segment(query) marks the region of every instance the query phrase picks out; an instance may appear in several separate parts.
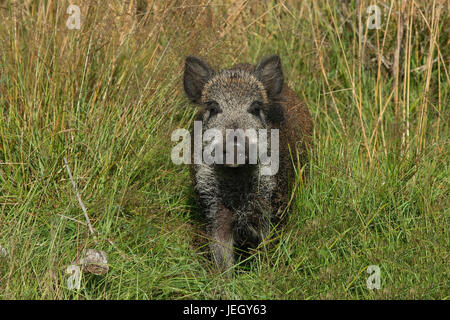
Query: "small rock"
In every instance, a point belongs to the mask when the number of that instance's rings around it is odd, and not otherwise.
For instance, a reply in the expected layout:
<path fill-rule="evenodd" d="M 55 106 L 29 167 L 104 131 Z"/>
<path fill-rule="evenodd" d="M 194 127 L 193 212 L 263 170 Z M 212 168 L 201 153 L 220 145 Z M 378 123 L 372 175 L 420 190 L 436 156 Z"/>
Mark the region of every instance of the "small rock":
<path fill-rule="evenodd" d="M 88 249 L 85 254 L 84 258 L 81 259 L 80 262 L 83 272 L 88 273 L 92 273 L 98 275 L 106 274 L 109 270 L 106 254 L 105 252 L 100 250 Z"/>

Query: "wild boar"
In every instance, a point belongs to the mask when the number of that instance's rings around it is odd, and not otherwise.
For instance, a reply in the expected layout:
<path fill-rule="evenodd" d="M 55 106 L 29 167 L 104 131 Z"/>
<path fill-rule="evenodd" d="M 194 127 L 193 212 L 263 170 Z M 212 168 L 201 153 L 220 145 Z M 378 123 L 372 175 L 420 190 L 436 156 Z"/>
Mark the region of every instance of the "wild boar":
<path fill-rule="evenodd" d="M 268 235 L 273 225 L 278 225 L 287 206 L 296 177 L 294 168 L 304 167 L 307 163 L 307 149 L 311 147 L 313 127 L 311 114 L 306 106 L 284 82 L 281 61 L 279 55 L 273 55 L 262 60 L 257 65 L 239 64 L 224 70 L 214 70 L 202 59 L 192 56 L 185 57 L 184 89 L 189 99 L 200 107 L 196 120 L 201 122 L 201 129 L 203 133 L 211 129 L 218 130 L 223 136 L 225 143 L 223 158 L 231 159 L 233 163 L 201 163 L 192 160 L 191 174 L 198 203 L 206 219 L 207 233 L 211 238 L 211 249 L 213 257 L 219 268 L 227 270 L 234 265 L 236 248 L 245 250 L 257 247 Z M 271 141 L 267 146 L 272 156 L 276 156 L 278 163 L 270 173 L 262 174 L 269 164 L 262 164 L 260 160 L 250 162 L 251 146 L 260 143 L 242 134 L 246 130 L 268 130 L 271 137 L 278 132 L 278 141 Z M 237 163 L 238 149 L 245 153 L 243 162 Z M 230 129 L 234 134 L 234 139 L 228 139 Z M 278 151 L 274 152 L 273 143 L 277 143 Z M 243 142 L 245 147 L 241 149 Z"/>

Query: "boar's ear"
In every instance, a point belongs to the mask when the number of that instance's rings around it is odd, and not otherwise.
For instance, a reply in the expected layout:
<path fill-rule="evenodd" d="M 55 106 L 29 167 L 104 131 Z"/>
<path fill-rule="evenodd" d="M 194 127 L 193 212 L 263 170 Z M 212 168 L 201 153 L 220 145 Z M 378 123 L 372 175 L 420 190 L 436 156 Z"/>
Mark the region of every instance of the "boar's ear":
<path fill-rule="evenodd" d="M 192 101 L 196 103 L 200 103 L 203 88 L 205 84 L 211 76 L 213 72 L 209 65 L 201 59 L 194 56 L 187 56 L 185 60 L 184 81 L 184 89 L 187 95 Z"/>
<path fill-rule="evenodd" d="M 258 77 L 262 82 L 266 90 L 269 98 L 277 97 L 276 96 L 281 93 L 284 81 L 283 76 L 280 57 L 277 55 L 272 55 L 260 61 L 256 67 L 255 71 Z"/>

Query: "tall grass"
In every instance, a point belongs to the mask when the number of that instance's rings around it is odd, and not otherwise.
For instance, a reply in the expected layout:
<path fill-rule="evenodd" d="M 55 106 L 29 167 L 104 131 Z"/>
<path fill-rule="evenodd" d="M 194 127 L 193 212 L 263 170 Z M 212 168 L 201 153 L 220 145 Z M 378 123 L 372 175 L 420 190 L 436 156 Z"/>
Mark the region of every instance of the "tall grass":
<path fill-rule="evenodd" d="M 245 299 L 312 299 L 449 298 L 448 270 L 449 254 L 449 158 L 450 38 L 449 3 L 444 1 L 279 1 L 94 1 L 2 1 L 0 10 L 0 245 L 8 250 L 8 257 L 0 257 L 0 299 L 197 299 L 218 298 Z M 308 180 L 297 187 L 286 227 L 276 232 L 275 242 L 254 253 L 250 263 L 239 267 L 230 281 L 214 271 L 200 240 L 203 236 L 187 168 L 170 163 L 171 131 L 191 125 L 195 110 L 184 96 L 181 83 L 184 55 L 200 55 L 219 68 L 243 61 L 253 62 L 273 52 L 281 55 L 286 81 L 308 105 L 315 120 L 315 143 Z M 94 247 L 107 251 L 111 271 L 104 276 L 84 275 L 80 291 L 67 289 L 65 267 L 79 260 L 85 249 Z M 93 243 L 64 166 L 66 156 L 99 239 L 98 244 Z M 368 265 L 381 266 L 381 289 L 369 290 L 366 286 Z M 81 10 L 81 30 L 66 27 L 68 4 L 77 4 Z M 367 6 L 377 4 L 381 10 L 381 29 L 367 29 Z"/>

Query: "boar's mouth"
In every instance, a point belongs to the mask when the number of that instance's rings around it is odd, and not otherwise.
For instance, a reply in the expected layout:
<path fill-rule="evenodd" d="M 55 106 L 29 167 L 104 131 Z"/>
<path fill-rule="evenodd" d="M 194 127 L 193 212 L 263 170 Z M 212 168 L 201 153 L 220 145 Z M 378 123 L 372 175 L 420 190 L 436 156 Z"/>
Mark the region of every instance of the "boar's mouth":
<path fill-rule="evenodd" d="M 232 168 L 237 168 L 246 164 L 224 164 L 225 167 Z"/>
<path fill-rule="evenodd" d="M 245 163 L 247 164 L 216 164 L 214 167 L 215 171 L 221 175 L 229 177 L 233 177 L 237 179 L 241 179 L 250 176 L 255 172 L 258 165 L 256 164 L 251 164 Z"/>

